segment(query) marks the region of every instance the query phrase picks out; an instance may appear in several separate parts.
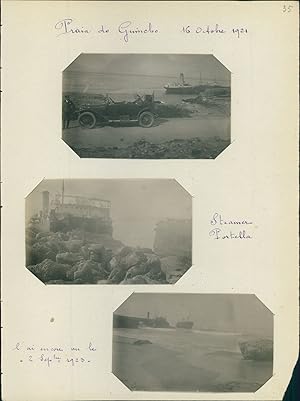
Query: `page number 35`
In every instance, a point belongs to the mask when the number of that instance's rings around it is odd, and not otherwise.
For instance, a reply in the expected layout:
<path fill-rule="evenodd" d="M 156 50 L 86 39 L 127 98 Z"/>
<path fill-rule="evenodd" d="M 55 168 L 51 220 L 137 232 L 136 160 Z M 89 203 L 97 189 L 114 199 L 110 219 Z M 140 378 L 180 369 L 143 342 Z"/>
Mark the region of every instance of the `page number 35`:
<path fill-rule="evenodd" d="M 292 11 L 293 6 L 291 5 L 283 5 L 282 11 L 285 13 L 288 13 Z"/>

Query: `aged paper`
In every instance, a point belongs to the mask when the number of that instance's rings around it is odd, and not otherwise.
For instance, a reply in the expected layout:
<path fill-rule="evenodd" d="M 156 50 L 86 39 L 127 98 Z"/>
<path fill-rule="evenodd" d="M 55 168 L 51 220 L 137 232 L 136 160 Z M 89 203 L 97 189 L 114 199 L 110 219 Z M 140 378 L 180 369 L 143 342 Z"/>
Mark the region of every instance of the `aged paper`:
<path fill-rule="evenodd" d="M 2 10 L 2 393 L 4 401 L 33 400 L 281 400 L 290 378 L 298 353 L 298 169 L 298 3 L 293 1 L 247 2 L 208 2 L 2 1 Z M 147 270 L 132 270 L 123 274 L 119 265 L 129 254 L 112 255 L 104 269 L 86 237 L 79 251 L 62 248 L 44 257 L 52 266 L 68 269 L 64 277 L 46 277 L 44 260 L 32 259 L 32 249 L 45 249 L 44 237 L 49 234 L 50 205 L 55 205 L 56 241 L 70 244 L 72 230 L 58 228 L 58 210 L 75 204 L 85 211 L 86 201 L 110 220 L 107 210 L 111 201 L 112 225 L 117 240 L 130 246 L 131 268 L 153 266 Z M 184 270 L 176 258 L 164 259 L 164 268 L 158 245 L 152 253 L 153 229 L 145 235 L 145 227 L 162 218 L 184 221 L 190 234 L 192 220 L 192 266 Z M 105 116 L 106 127 L 101 127 L 90 109 L 78 111 L 78 122 L 70 116 L 69 100 L 75 103 L 74 95 L 107 95 L 99 89 L 109 73 L 104 86 L 110 86 L 110 95 L 102 99 L 106 106 L 125 104 L 121 95 L 128 91 L 128 81 L 134 95 L 142 86 L 147 98 L 135 98 L 133 117 L 128 111 Z M 191 114 L 159 116 L 151 108 L 139 109 L 149 101 L 157 109 Z M 39 236 L 26 237 L 29 222 L 44 227 Z M 75 270 L 70 269 L 65 257 L 79 257 Z M 172 102 L 172 92 L 175 87 L 182 99 Z M 152 74 L 157 78 L 156 84 L 143 84 Z M 240 339 L 255 331 L 256 340 Z M 101 266 L 101 277 L 89 266 Z M 39 215 L 42 192 L 45 207 Z M 82 278 L 85 271 L 93 272 L 91 278 Z M 116 251 L 105 245 L 100 252 Z M 60 196 L 50 200 L 56 190 Z M 180 271 L 177 277 L 169 272 Z"/>

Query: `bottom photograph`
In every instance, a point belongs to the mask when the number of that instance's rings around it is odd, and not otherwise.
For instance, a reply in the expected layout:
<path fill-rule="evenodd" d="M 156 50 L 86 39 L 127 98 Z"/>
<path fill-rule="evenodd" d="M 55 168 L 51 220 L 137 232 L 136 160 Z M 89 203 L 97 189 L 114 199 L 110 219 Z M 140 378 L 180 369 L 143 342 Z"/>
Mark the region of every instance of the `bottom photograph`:
<path fill-rule="evenodd" d="M 133 391 L 171 391 L 194 392 L 255 392 L 271 378 L 273 373 L 273 314 L 254 294 L 206 294 L 134 293 L 113 313 L 113 333 L 112 372 L 123 384 Z"/>

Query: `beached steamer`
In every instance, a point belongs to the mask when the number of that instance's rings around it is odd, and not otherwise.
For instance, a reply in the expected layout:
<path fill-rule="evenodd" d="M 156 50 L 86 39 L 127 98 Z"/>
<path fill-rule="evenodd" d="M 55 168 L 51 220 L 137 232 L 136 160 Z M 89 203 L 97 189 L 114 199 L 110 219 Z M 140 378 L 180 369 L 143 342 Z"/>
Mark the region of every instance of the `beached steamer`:
<path fill-rule="evenodd" d="M 56 195 L 55 199 L 50 202 L 50 196 L 48 191 L 43 191 L 43 209 L 40 213 L 40 220 L 39 225 L 42 231 L 61 232 L 67 232 L 74 229 L 78 229 L 89 232 L 113 235 L 112 222 L 110 215 L 110 210 L 111 206 L 110 201 L 94 198 L 89 198 L 73 195 L 66 195 L 63 193 L 59 195 Z"/>
<path fill-rule="evenodd" d="M 194 324 L 194 322 L 192 321 L 179 321 L 178 323 L 177 321 L 176 327 L 179 328 L 188 329 L 192 329 Z"/>
<path fill-rule="evenodd" d="M 230 96 L 230 87 L 226 86 L 219 85 L 215 83 L 200 83 L 196 85 L 192 85 L 185 82 L 183 73 L 180 74 L 179 82 L 165 85 L 166 94 L 180 94 L 184 95 L 189 94 L 201 94 L 208 97 L 214 97 L 212 96 L 221 97 L 226 97 Z"/>
<path fill-rule="evenodd" d="M 195 86 L 192 85 L 185 82 L 183 73 L 180 73 L 180 75 L 179 82 L 171 84 L 168 84 L 163 87 L 165 88 L 167 94 L 194 94 L 195 92 Z"/>
<path fill-rule="evenodd" d="M 114 314 L 113 319 L 113 327 L 118 328 L 138 328 L 142 327 L 155 328 L 169 328 L 170 326 L 169 322 L 164 318 L 162 317 L 156 317 L 152 319 L 148 318 L 150 317 L 145 318 L 141 317 L 135 317 L 123 315 Z"/>

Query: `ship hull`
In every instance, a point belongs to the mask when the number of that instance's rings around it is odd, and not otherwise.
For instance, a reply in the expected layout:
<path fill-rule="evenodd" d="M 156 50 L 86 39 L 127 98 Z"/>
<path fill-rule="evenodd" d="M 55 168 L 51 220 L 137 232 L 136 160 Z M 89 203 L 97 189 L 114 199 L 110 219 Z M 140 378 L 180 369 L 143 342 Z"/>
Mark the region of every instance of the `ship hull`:
<path fill-rule="evenodd" d="M 54 219 L 56 218 L 50 220 L 50 231 L 55 232 L 59 231 L 62 232 L 67 232 L 76 229 L 80 229 L 88 232 L 97 233 L 107 234 L 111 235 L 113 230 L 112 229 L 112 224 L 110 219 L 94 218 L 90 218 L 80 217 L 68 215 L 61 219 Z"/>
<path fill-rule="evenodd" d="M 167 94 L 181 94 L 185 95 L 186 94 L 192 94 L 196 93 L 196 88 L 192 87 L 165 87 L 166 93 Z"/>
<path fill-rule="evenodd" d="M 193 329 L 192 328 L 194 324 L 192 321 L 181 321 L 183 322 L 178 322 L 176 325 L 177 328 L 189 329 Z"/>
<path fill-rule="evenodd" d="M 200 94 L 201 92 L 205 93 L 207 90 L 207 92 L 217 96 L 217 95 L 224 96 L 230 96 L 230 88 L 216 85 L 198 85 L 194 86 L 165 86 L 166 94 Z"/>

